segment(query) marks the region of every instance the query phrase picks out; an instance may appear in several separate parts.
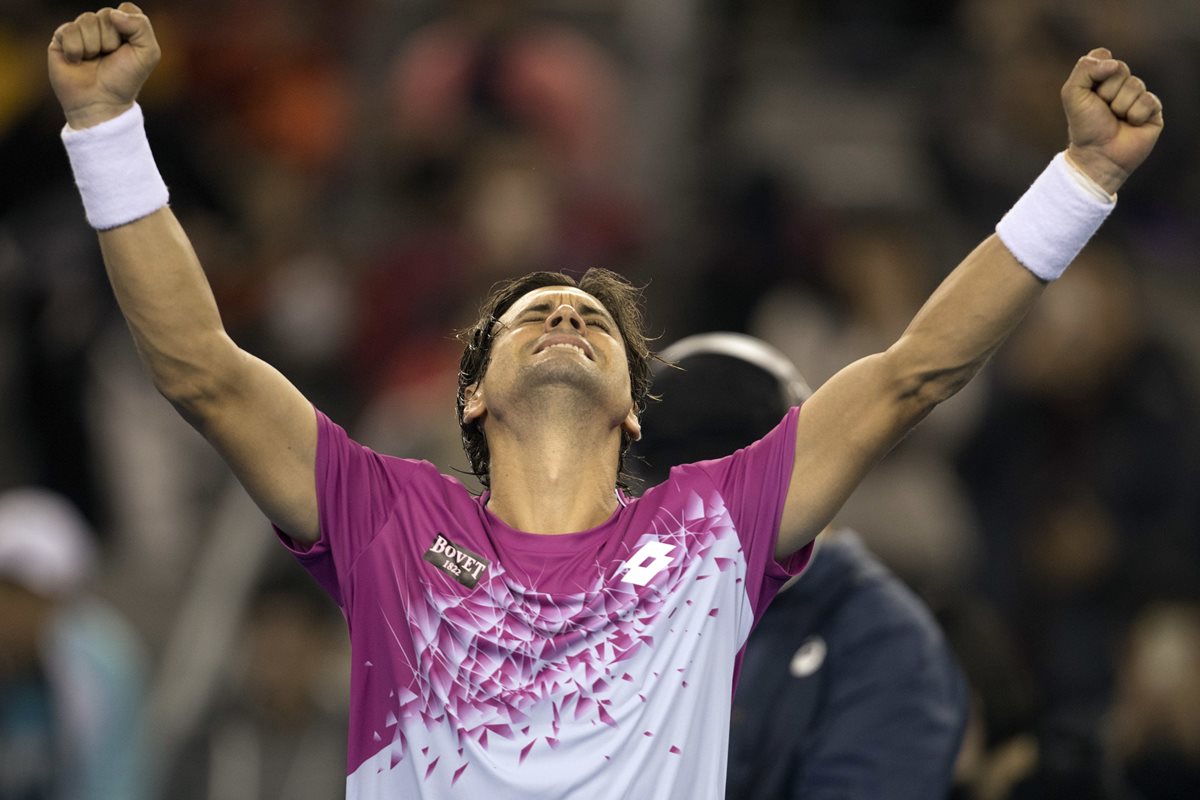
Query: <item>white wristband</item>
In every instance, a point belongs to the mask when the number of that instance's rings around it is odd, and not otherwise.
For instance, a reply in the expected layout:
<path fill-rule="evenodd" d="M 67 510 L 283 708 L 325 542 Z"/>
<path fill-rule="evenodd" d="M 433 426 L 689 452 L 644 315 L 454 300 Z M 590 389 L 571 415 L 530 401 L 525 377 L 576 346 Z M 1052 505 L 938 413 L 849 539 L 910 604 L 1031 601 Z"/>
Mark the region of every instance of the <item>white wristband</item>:
<path fill-rule="evenodd" d="M 167 188 L 159 173 L 146 137 L 142 112 L 136 103 L 121 115 L 94 126 L 78 130 L 64 126 L 61 136 L 68 154 L 89 224 L 99 230 L 108 230 L 142 218 L 167 205 L 169 197 Z"/>
<path fill-rule="evenodd" d="M 1059 278 L 1115 207 L 1116 196 L 1108 194 L 1067 160 L 1065 153 L 1059 153 L 1025 193 L 996 226 L 996 234 L 1022 265 L 1044 281 L 1052 281 Z"/>

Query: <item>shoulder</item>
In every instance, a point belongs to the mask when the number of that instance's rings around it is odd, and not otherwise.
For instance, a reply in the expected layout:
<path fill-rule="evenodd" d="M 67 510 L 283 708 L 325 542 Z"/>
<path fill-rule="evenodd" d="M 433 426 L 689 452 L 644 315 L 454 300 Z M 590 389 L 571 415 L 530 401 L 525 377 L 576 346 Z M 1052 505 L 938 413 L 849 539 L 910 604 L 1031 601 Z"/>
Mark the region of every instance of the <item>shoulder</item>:
<path fill-rule="evenodd" d="M 645 502 L 660 503 L 687 492 L 697 486 L 711 486 L 714 481 L 711 473 L 712 467 L 723 459 L 714 459 L 692 463 L 672 466 L 665 480 L 644 491 L 638 499 Z"/>
<path fill-rule="evenodd" d="M 334 460 L 367 465 L 396 480 L 398 486 L 428 492 L 472 496 L 469 491 L 458 479 L 442 473 L 435 465 L 425 460 L 401 457 L 380 452 L 350 436 L 345 429 L 319 410 L 317 411 L 319 440 L 318 462 Z"/>

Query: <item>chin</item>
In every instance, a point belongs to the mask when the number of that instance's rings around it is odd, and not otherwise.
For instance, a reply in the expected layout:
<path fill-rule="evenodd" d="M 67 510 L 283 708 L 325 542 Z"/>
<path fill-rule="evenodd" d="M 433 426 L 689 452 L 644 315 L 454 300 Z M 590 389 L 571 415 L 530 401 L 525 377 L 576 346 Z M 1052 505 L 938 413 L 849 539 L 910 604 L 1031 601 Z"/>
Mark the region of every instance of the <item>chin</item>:
<path fill-rule="evenodd" d="M 555 358 L 533 365 L 522 373 L 519 391 L 526 397 L 537 398 L 539 403 L 554 402 L 560 398 L 578 407 L 607 405 L 611 395 L 628 396 L 628 387 L 621 389 L 605 381 L 604 376 L 590 364 L 567 358 Z"/>
<path fill-rule="evenodd" d="M 532 390 L 548 387 L 560 386 L 592 393 L 602 388 L 602 379 L 598 372 L 587 363 L 568 356 L 547 359 L 532 365 L 522 373 L 522 384 Z"/>

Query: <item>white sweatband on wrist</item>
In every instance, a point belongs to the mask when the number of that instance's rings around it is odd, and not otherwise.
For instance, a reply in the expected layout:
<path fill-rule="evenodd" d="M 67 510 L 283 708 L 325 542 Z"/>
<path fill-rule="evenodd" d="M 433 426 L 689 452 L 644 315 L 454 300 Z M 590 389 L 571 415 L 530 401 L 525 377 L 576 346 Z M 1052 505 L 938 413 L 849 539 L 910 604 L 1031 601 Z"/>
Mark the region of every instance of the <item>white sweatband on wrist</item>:
<path fill-rule="evenodd" d="M 145 133 L 143 114 L 137 103 L 118 116 L 94 126 L 77 130 L 64 125 L 62 135 L 89 224 L 97 230 L 108 230 L 142 218 L 167 205 L 169 197 L 167 188 L 159 173 Z"/>
<path fill-rule="evenodd" d="M 1059 153 L 1025 193 L 995 227 L 997 235 L 1019 262 L 1043 281 L 1052 281 L 1060 277 L 1115 207 L 1115 198 L 1070 163 L 1064 153 Z"/>

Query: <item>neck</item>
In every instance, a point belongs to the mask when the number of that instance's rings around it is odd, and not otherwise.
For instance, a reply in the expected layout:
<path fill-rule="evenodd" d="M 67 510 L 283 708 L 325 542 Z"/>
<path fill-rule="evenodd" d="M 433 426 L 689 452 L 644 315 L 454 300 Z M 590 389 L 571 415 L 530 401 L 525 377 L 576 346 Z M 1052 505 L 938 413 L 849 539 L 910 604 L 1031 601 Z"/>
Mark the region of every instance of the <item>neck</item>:
<path fill-rule="evenodd" d="M 508 525 L 522 531 L 541 534 L 557 534 L 586 530 L 604 522 L 612 515 L 618 503 L 614 490 L 618 463 L 621 433 L 619 425 L 597 425 L 595 421 L 564 418 L 544 413 L 539 418 L 515 426 L 493 417 L 487 421 L 490 457 L 490 488 L 489 509 Z"/>

